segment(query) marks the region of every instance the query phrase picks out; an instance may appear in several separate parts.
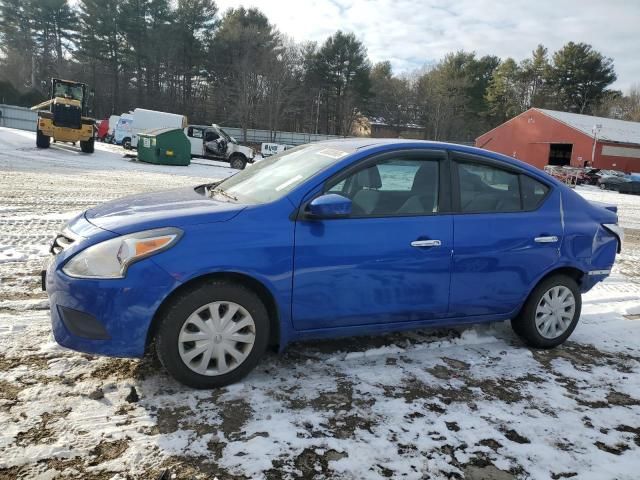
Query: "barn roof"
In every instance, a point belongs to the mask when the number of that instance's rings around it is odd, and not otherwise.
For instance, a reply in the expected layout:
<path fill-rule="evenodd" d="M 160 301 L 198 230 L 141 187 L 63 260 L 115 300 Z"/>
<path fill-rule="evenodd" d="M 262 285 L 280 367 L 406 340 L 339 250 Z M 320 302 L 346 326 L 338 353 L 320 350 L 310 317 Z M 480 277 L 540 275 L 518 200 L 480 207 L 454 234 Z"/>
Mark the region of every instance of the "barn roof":
<path fill-rule="evenodd" d="M 597 135 L 598 140 L 629 144 L 640 144 L 640 122 L 626 121 L 601 117 L 536 108 L 540 112 L 577 130 L 593 138 L 593 129 L 594 125 L 602 125 Z"/>

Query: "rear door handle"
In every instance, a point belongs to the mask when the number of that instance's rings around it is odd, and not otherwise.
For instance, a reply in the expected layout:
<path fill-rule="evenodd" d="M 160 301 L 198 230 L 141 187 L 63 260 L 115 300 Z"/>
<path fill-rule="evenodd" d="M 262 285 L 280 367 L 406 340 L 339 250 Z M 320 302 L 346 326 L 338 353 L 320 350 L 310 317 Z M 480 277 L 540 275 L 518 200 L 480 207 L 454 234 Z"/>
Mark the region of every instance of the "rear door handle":
<path fill-rule="evenodd" d="M 411 246 L 414 247 L 432 247 L 441 246 L 441 241 L 439 240 L 416 240 L 411 242 Z"/>
<path fill-rule="evenodd" d="M 542 236 L 538 237 L 535 237 L 534 240 L 537 243 L 554 243 L 558 242 L 558 237 L 556 236 Z"/>

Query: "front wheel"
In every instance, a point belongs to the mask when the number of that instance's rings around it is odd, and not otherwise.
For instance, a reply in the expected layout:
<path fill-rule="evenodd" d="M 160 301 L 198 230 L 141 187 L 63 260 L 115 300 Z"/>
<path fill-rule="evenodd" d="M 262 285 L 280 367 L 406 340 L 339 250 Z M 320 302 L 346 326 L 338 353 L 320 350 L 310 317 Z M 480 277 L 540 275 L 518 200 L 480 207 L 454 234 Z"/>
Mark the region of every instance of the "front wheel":
<path fill-rule="evenodd" d="M 126 138 L 122 141 L 122 145 L 124 149 L 129 150 L 131 149 L 131 140 L 130 138 Z"/>
<path fill-rule="evenodd" d="M 245 157 L 242 155 L 233 155 L 230 159 L 230 164 L 232 168 L 240 170 L 245 168 L 247 162 Z"/>
<path fill-rule="evenodd" d="M 37 129 L 36 136 L 36 146 L 39 148 L 49 148 L 50 144 L 50 136 L 48 136 L 44 135 L 40 129 Z"/>
<path fill-rule="evenodd" d="M 204 284 L 178 296 L 165 311 L 155 341 L 158 358 L 169 373 L 178 381 L 188 386 L 202 389 L 222 387 L 240 380 L 255 367 L 267 348 L 270 325 L 266 307 L 255 293 L 244 286 L 222 281 L 213 281 Z"/>
<path fill-rule="evenodd" d="M 518 316 L 511 321 L 513 329 L 524 341 L 528 345 L 535 348 L 553 348 L 563 343 L 571 334 L 575 328 L 579 319 L 581 310 L 581 293 L 575 280 L 565 275 L 555 275 L 540 282 L 530 295 Z"/>

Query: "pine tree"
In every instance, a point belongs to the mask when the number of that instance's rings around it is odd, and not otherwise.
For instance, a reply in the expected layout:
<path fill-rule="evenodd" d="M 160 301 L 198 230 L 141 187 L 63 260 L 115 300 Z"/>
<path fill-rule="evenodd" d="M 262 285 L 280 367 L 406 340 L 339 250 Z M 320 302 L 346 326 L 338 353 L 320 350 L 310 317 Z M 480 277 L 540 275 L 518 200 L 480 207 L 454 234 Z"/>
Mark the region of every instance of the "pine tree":
<path fill-rule="evenodd" d="M 612 59 L 603 56 L 600 52 L 595 51 L 589 44 L 569 42 L 561 49 L 554 53 L 552 65 L 548 74 L 548 81 L 551 85 L 557 106 L 563 110 L 578 113 L 588 113 L 592 107 L 596 105 L 605 92 L 607 87 L 617 79 L 614 69 Z"/>

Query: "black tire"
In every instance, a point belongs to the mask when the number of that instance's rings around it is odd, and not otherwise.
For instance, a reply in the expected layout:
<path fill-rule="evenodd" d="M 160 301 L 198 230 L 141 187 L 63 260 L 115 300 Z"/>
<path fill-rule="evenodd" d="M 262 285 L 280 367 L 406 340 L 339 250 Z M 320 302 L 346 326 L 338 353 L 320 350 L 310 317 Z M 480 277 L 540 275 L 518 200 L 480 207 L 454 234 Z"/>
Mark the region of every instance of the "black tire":
<path fill-rule="evenodd" d="M 158 358 L 166 370 L 178 381 L 190 387 L 201 389 L 219 388 L 236 382 L 246 376 L 257 364 L 267 348 L 269 340 L 270 323 L 266 307 L 255 293 L 248 288 L 241 285 L 223 281 L 209 281 L 178 295 L 163 312 L 155 339 L 155 347 Z M 227 301 L 236 303 L 244 308 L 252 316 L 255 326 L 255 340 L 251 351 L 244 361 L 226 374 L 210 376 L 200 374 L 192 370 L 181 358 L 178 345 L 178 338 L 183 325 L 191 314 L 203 306 L 216 301 Z"/>
<path fill-rule="evenodd" d="M 605 190 L 607 189 L 606 185 L 604 183 L 600 183 L 599 185 L 600 189 Z"/>
<path fill-rule="evenodd" d="M 124 138 L 122 142 L 122 145 L 124 149 L 129 150 L 131 149 L 131 139 L 127 137 L 128 138 Z"/>
<path fill-rule="evenodd" d="M 530 294 L 519 314 L 511 321 L 512 328 L 521 339 L 529 346 L 534 348 L 547 349 L 553 348 L 565 342 L 577 325 L 581 311 L 581 294 L 578 286 L 575 280 L 568 276 L 559 274 L 547 278 L 541 281 Z M 558 286 L 567 287 L 573 295 L 575 302 L 575 310 L 570 324 L 566 330 L 560 335 L 554 338 L 546 338 L 539 332 L 536 326 L 536 309 L 541 300 L 543 295 L 552 288 Z"/>
<path fill-rule="evenodd" d="M 245 168 L 247 161 L 243 154 L 234 154 L 230 157 L 229 161 L 231 167 L 235 169 L 241 170 Z"/>
<path fill-rule="evenodd" d="M 37 129 L 36 144 L 37 148 L 49 148 L 50 146 L 50 137 L 43 134 L 40 129 Z"/>
<path fill-rule="evenodd" d="M 82 152 L 92 154 L 90 153 L 94 153 L 95 145 L 95 140 L 96 139 L 92 138 L 90 140 L 84 141 L 80 141 L 80 147 Z"/>

